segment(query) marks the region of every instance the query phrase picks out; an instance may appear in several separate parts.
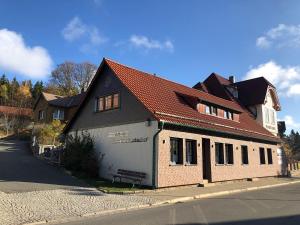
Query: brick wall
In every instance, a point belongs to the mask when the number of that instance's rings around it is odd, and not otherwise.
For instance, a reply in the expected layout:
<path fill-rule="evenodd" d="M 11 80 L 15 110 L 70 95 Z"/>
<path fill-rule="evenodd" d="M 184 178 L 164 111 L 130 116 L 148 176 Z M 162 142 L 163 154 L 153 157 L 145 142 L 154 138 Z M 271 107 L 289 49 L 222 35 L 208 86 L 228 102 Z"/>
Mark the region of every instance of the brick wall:
<path fill-rule="evenodd" d="M 212 182 L 256 177 L 273 176 L 278 175 L 277 146 L 233 139 L 223 138 L 190 133 L 166 130 L 164 130 L 159 134 L 158 143 L 158 176 L 157 181 L 158 187 L 162 187 L 183 185 L 200 183 L 203 181 L 202 162 L 202 138 L 206 138 L 210 139 L 211 175 Z M 183 138 L 183 160 L 185 163 L 185 139 L 192 139 L 197 140 L 197 164 L 195 165 L 170 165 L 170 137 Z M 216 165 L 215 160 L 215 142 L 233 144 L 234 165 Z M 267 153 L 266 148 L 271 148 L 272 152 L 273 164 L 260 165 L 259 151 L 259 147 L 264 147 L 266 152 L 265 151 L 266 163 L 267 161 Z M 248 153 L 249 165 L 242 165 L 241 152 L 241 145 L 248 145 Z"/>

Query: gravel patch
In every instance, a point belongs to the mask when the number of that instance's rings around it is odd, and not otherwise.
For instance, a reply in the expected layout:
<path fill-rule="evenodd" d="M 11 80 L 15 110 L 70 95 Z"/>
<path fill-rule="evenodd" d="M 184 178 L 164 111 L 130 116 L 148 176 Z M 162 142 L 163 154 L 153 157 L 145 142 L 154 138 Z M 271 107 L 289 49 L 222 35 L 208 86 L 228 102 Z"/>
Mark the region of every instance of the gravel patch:
<path fill-rule="evenodd" d="M 6 193 L 0 192 L 0 225 L 14 225 L 27 223 L 44 220 L 54 220 L 66 218 L 74 216 L 79 216 L 84 214 L 116 209 L 136 206 L 153 203 L 154 201 L 152 198 L 148 197 L 129 195 L 119 195 L 105 194 L 93 188 L 77 188 L 68 190 L 63 189 L 17 193 Z"/>

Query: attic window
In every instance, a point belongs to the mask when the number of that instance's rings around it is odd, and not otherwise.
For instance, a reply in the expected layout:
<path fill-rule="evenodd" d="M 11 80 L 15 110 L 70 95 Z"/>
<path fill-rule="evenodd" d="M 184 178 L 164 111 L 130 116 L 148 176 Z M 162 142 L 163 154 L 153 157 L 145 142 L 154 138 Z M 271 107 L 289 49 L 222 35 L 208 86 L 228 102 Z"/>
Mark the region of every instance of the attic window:
<path fill-rule="evenodd" d="M 96 98 L 95 101 L 95 112 L 100 112 L 109 110 L 116 109 L 120 107 L 120 104 L 119 93 L 117 93 L 115 94 L 109 95 Z"/>
<path fill-rule="evenodd" d="M 206 114 L 215 115 L 217 115 L 217 108 L 213 106 L 209 106 L 207 104 L 205 110 Z"/>

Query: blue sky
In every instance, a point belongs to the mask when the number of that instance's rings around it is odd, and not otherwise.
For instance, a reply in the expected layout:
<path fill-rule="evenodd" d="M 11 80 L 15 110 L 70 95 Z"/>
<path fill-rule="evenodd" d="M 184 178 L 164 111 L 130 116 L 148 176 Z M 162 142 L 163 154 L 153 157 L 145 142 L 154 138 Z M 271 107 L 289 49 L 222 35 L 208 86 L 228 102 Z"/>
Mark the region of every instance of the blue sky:
<path fill-rule="evenodd" d="M 300 1 L 280 0 L 248 1 L 241 0 L 215 1 L 174 1 L 170 0 L 162 1 L 157 0 L 148 1 L 138 0 L 118 1 L 110 0 L 38 1 L 28 0 L 24 1 L 2 0 L 0 10 L 0 73 L 5 73 L 11 78 L 16 75 L 19 80 L 25 79 L 42 80 L 47 81 L 51 70 L 58 64 L 68 60 L 77 62 L 88 61 L 99 64 L 103 57 L 107 57 L 123 63 L 189 86 L 201 81 L 212 72 L 216 72 L 224 76 L 235 75 L 238 80 L 263 75 L 277 86 L 283 110 L 279 114 L 279 118 L 286 120 L 289 128 L 300 130 L 300 117 L 299 113 L 300 95 Z"/>

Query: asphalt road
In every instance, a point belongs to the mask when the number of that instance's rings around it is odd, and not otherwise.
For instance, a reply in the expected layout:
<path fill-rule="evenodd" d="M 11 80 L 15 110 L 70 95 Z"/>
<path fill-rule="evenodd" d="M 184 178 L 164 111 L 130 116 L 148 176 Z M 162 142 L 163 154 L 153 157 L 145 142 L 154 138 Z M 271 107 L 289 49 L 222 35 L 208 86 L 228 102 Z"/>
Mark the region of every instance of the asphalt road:
<path fill-rule="evenodd" d="M 197 200 L 189 202 L 152 208 L 138 210 L 129 212 L 103 216 L 85 218 L 79 221 L 63 223 L 63 225 L 150 225 L 194 225 L 198 224 L 231 225 L 294 225 L 300 225 L 300 183 L 280 187 L 242 193 L 206 199 Z"/>
<path fill-rule="evenodd" d="M 50 165 L 34 157 L 30 151 L 27 143 L 25 142 L 14 140 L 0 140 L 0 191 L 7 193 L 22 192 L 49 190 L 64 188 L 65 189 L 77 187 L 86 187 L 86 185 L 73 177 L 62 172 L 59 168 Z"/>

